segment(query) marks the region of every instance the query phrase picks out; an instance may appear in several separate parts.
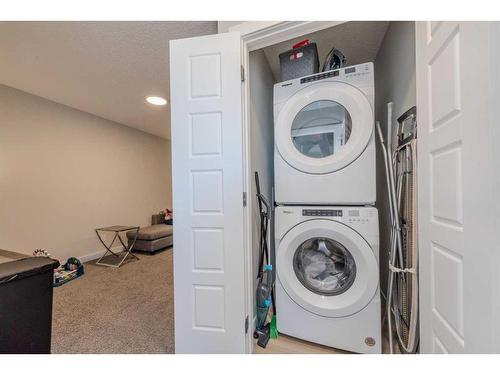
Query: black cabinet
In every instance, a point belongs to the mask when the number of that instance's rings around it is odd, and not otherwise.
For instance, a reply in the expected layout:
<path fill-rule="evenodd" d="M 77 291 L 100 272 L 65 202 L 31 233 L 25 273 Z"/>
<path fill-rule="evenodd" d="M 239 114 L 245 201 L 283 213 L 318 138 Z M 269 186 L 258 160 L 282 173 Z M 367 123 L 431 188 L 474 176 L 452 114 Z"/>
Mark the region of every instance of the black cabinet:
<path fill-rule="evenodd" d="M 53 289 L 53 269 L 58 267 L 59 262 L 50 258 L 40 257 L 32 257 L 22 254 L 4 250 L 0 250 L 0 353 L 50 353 L 52 317 Z"/>

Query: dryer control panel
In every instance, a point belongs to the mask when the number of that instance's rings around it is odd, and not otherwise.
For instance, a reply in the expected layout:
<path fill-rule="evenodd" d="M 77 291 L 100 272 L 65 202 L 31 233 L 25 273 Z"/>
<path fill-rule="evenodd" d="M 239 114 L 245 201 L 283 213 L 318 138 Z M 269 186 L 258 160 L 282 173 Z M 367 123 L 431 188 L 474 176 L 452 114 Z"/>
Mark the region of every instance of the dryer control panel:
<path fill-rule="evenodd" d="M 300 82 L 301 84 L 309 82 L 316 81 L 328 78 L 335 77 L 339 76 L 339 70 L 332 70 L 334 71 L 330 71 L 314 75 L 301 78 Z"/>
<path fill-rule="evenodd" d="M 374 66 L 372 62 L 353 65 L 330 71 L 322 72 L 307 76 L 302 77 L 287 81 L 276 83 L 274 89 L 273 99 L 275 115 L 280 111 L 282 106 L 290 98 L 301 90 L 310 86 L 328 84 L 334 82 L 346 83 L 355 87 L 362 91 L 369 99 L 370 103 L 373 108 L 374 84 Z"/>
<path fill-rule="evenodd" d="M 373 75 L 373 65 L 370 63 L 364 63 L 366 64 L 361 64 L 330 71 L 319 73 L 301 78 L 300 79 L 300 84 L 303 84 L 323 80 L 325 79 L 338 77 L 339 79 L 348 81 L 369 75 Z M 291 83 L 283 83 L 282 86 L 288 85 Z"/>

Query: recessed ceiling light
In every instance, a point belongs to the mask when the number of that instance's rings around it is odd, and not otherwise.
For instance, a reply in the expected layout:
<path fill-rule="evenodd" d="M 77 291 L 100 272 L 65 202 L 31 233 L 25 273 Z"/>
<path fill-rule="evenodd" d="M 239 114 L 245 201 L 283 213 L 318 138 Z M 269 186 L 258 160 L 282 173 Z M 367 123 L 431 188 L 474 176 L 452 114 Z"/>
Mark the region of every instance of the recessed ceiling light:
<path fill-rule="evenodd" d="M 154 96 L 150 96 L 146 98 L 146 99 L 148 103 L 159 106 L 162 106 L 167 104 L 167 100 L 161 97 Z"/>

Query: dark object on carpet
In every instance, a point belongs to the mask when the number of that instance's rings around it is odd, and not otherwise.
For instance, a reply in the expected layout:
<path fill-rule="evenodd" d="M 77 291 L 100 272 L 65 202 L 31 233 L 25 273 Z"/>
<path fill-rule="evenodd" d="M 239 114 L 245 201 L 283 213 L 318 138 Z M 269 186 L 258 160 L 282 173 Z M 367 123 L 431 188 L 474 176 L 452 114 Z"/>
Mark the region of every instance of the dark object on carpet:
<path fill-rule="evenodd" d="M 8 251 L 0 250 L 0 353 L 21 354 L 50 354 L 53 294 L 53 269 L 59 267 L 59 262 L 48 257 L 36 257 Z"/>
<path fill-rule="evenodd" d="M 96 266 L 94 261 L 85 263 L 85 276 L 54 290 L 54 313 L 52 335 L 52 353 L 174 353 L 174 320 L 172 256 L 174 252 L 169 250 L 159 253 L 154 257 L 137 254 L 142 259 L 138 262 L 128 262 L 126 267 L 112 268 Z"/>

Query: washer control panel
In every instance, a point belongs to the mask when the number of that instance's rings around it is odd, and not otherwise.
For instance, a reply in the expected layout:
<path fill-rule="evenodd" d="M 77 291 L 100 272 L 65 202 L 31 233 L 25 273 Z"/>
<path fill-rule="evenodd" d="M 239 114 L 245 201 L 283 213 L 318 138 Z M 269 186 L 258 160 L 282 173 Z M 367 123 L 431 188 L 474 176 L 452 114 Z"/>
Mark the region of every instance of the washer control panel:
<path fill-rule="evenodd" d="M 348 209 L 346 214 L 348 223 L 367 223 L 373 219 L 374 213 L 366 210 L 361 211 L 357 209 Z"/>
<path fill-rule="evenodd" d="M 378 242 L 379 233 L 378 222 L 378 212 L 376 208 L 371 206 L 309 206 L 300 206 L 296 205 L 282 206 L 279 205 L 275 207 L 275 239 L 281 241 L 287 232 L 292 228 L 303 223 L 309 222 L 308 226 L 317 222 L 319 227 L 326 224 L 325 222 L 331 222 L 332 228 L 336 228 L 340 224 L 350 227 L 360 233 L 363 237 L 367 237 L 369 241 L 376 238 Z"/>
<path fill-rule="evenodd" d="M 303 209 L 302 211 L 302 215 L 305 216 L 326 217 L 342 217 L 343 215 L 343 211 L 341 210 L 329 209 Z"/>

